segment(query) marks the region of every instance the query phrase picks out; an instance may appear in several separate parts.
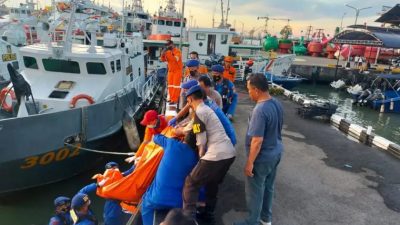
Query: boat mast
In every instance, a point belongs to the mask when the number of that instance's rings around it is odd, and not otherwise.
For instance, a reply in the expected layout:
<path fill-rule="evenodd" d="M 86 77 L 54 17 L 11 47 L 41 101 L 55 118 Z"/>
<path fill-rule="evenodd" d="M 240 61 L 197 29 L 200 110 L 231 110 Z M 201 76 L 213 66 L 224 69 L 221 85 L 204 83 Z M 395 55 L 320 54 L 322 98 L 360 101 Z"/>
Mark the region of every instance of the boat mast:
<path fill-rule="evenodd" d="M 185 1 L 186 0 L 182 0 L 182 7 L 181 16 L 180 31 L 180 38 L 179 47 L 182 52 L 182 48 L 183 34 L 183 29 L 184 17 Z"/>
<path fill-rule="evenodd" d="M 71 7 L 70 18 L 68 22 L 68 25 L 66 35 L 65 43 L 64 48 L 64 52 L 71 52 L 72 46 L 72 39 L 71 39 L 73 27 L 75 23 L 75 14 L 77 6 L 77 4 L 75 0 L 71 0 Z"/>

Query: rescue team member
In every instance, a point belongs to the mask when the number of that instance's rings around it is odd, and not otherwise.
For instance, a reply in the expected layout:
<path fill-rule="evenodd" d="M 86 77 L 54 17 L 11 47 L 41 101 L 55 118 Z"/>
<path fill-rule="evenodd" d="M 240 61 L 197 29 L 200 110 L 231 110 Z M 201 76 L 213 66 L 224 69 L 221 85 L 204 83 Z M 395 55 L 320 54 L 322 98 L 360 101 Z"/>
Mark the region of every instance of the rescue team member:
<path fill-rule="evenodd" d="M 61 196 L 57 197 L 54 201 L 55 208 L 55 212 L 54 216 L 50 219 L 49 225 L 73 225 L 72 220 L 70 215 L 71 205 L 71 199 L 67 197 Z"/>
<path fill-rule="evenodd" d="M 237 142 L 234 128 L 220 107 L 211 99 L 211 101 L 210 102 L 205 95 L 205 104 L 211 108 L 215 113 L 222 124 L 226 133 L 230 139 L 233 145 L 236 145 Z M 190 105 L 188 103 L 177 115 L 177 116 L 169 121 L 169 126 L 176 126 L 177 120 L 184 118 L 189 113 L 190 109 Z M 181 85 L 183 92 L 185 92 L 192 87 L 198 84 L 198 82 L 193 80 L 191 80 Z M 180 131 L 179 127 L 176 131 L 178 134 Z M 191 119 L 190 115 L 188 119 Z M 209 76 L 204 76 L 207 77 Z"/>
<path fill-rule="evenodd" d="M 202 75 L 199 71 L 199 66 L 200 64 L 198 60 L 188 60 L 185 65 L 186 65 L 186 68 L 188 71 L 189 72 L 187 76 L 185 76 L 185 82 L 189 80 L 198 80 L 198 78 Z"/>
<path fill-rule="evenodd" d="M 208 74 L 208 70 L 207 66 L 204 65 L 199 63 L 198 69 L 198 73 L 201 74 Z M 189 53 L 190 60 L 198 60 L 196 61 L 200 62 L 198 55 L 199 54 L 195 51 L 193 51 Z M 186 68 L 184 73 L 185 77 L 188 77 L 189 75 L 189 70 L 190 69 Z"/>
<path fill-rule="evenodd" d="M 271 97 L 268 91 L 268 82 L 264 74 L 255 74 L 250 76 L 247 85 L 250 98 L 257 103 L 251 114 L 245 142 L 248 159 L 244 170 L 246 177 L 246 198 L 249 215 L 244 221 L 235 223 L 235 225 L 271 225 L 272 217 L 272 204 L 274 192 L 274 183 L 278 166 L 280 161 L 283 148 L 281 133 L 283 124 L 283 111 L 282 106 L 279 101 Z"/>
<path fill-rule="evenodd" d="M 137 151 L 135 156 L 125 159 L 126 163 L 130 163 L 135 160 L 137 161 L 142 154 L 144 150 L 144 148 L 152 139 L 154 134 L 160 134 L 168 125 L 167 121 L 163 115 L 159 115 L 156 110 L 148 110 L 145 114 L 141 122 L 140 123 L 141 125 L 146 126 L 144 137 L 142 142 Z"/>
<path fill-rule="evenodd" d="M 213 89 L 211 79 L 206 75 L 202 75 L 198 80 L 199 84 L 203 90 L 204 90 L 206 95 L 218 105 L 221 109 L 223 108 L 222 99 L 221 95 L 217 91 Z"/>
<path fill-rule="evenodd" d="M 183 191 L 183 209 L 190 214 L 194 216 L 196 212 L 196 205 L 201 187 L 205 186 L 206 192 L 206 205 L 204 215 L 200 216 L 209 223 L 214 224 L 214 212 L 217 201 L 218 186 L 222 181 L 234 160 L 236 154 L 235 149 L 229 138 L 225 132 L 223 126 L 212 109 L 205 105 L 203 100 L 204 96 L 201 86 L 197 85 L 190 88 L 187 93 L 187 99 L 188 103 L 195 112 L 195 116 L 193 126 L 193 131 L 196 136 L 196 143 L 199 150 L 199 155 L 200 159 L 198 163 L 185 180 Z"/>
<path fill-rule="evenodd" d="M 224 67 L 223 76 L 226 80 L 227 79 L 233 83 L 234 83 L 236 75 L 236 69 L 232 66 L 233 60 L 234 59 L 230 56 L 226 56 L 225 58 L 224 56 Z"/>
<path fill-rule="evenodd" d="M 231 121 L 233 117 L 237 106 L 238 96 L 235 90 L 234 84 L 230 81 L 222 76 L 224 70 L 223 66 L 219 65 L 216 65 L 212 66 L 212 75 L 215 85 L 215 90 L 218 91 L 222 98 L 223 106 L 223 111 L 227 116 Z"/>
<path fill-rule="evenodd" d="M 174 43 L 170 40 L 167 41 L 166 49 L 163 50 L 161 54 L 160 60 L 164 62 L 167 62 L 168 66 L 168 70 L 167 81 L 168 87 L 169 101 L 172 103 L 178 103 L 179 98 L 180 94 L 180 85 L 182 77 L 182 70 L 183 68 L 181 52 L 179 49 L 175 47 Z"/>
<path fill-rule="evenodd" d="M 178 138 L 169 138 L 162 135 L 154 135 L 153 142 L 162 147 L 164 151 L 163 156 L 156 173 L 154 180 L 151 185 L 147 190 L 143 197 L 141 213 L 143 221 L 143 225 L 150 225 L 154 224 L 154 210 L 165 210 L 175 208 L 182 208 L 182 191 L 185 179 L 194 167 L 198 161 L 198 157 L 195 136 L 192 132 L 188 132 L 184 137 L 183 141 L 178 140 Z"/>
<path fill-rule="evenodd" d="M 98 222 L 92 211 L 89 209 L 91 202 L 88 195 L 82 193 L 78 193 L 72 198 L 71 205 L 72 209 L 71 210 L 71 216 L 74 225 L 98 225 Z"/>

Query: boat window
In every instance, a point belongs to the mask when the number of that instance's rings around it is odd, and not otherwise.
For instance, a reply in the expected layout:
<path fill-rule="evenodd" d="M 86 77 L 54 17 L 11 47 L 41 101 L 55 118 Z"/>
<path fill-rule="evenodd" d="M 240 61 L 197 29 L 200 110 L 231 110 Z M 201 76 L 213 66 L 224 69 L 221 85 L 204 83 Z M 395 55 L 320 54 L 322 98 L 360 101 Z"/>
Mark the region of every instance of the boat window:
<path fill-rule="evenodd" d="M 158 20 L 158 25 L 165 25 L 165 21 L 163 20 Z"/>
<path fill-rule="evenodd" d="M 110 64 L 112 72 L 113 73 L 115 73 L 115 61 L 111 61 Z"/>
<path fill-rule="evenodd" d="M 206 39 L 206 35 L 203 33 L 197 33 L 196 36 L 196 40 L 205 40 Z"/>
<path fill-rule="evenodd" d="M 46 71 L 56 72 L 69 73 L 76 73 L 76 74 L 80 73 L 80 70 L 79 63 L 75 61 L 64 60 L 54 59 L 42 59 L 43 64 Z"/>
<path fill-rule="evenodd" d="M 38 69 L 38 65 L 36 59 L 32 57 L 26 56 L 23 57 L 24 64 L 26 68 L 34 69 Z"/>
<path fill-rule="evenodd" d="M 173 26 L 173 22 L 171 21 L 166 21 L 166 25 L 169 26 Z"/>
<path fill-rule="evenodd" d="M 21 10 L 21 13 L 24 14 L 27 12 L 25 10 Z"/>
<path fill-rule="evenodd" d="M 86 63 L 86 65 L 88 74 L 93 74 L 102 75 L 106 74 L 106 70 L 104 65 L 103 63 L 93 62 L 90 62 Z"/>
<path fill-rule="evenodd" d="M 126 32 L 133 32 L 133 27 L 131 23 L 127 23 L 126 26 Z"/>
<path fill-rule="evenodd" d="M 228 35 L 221 35 L 221 44 L 227 44 L 228 40 Z"/>
<path fill-rule="evenodd" d="M 27 10 L 27 15 L 31 16 L 29 15 L 31 15 L 31 11 L 29 10 Z"/>
<path fill-rule="evenodd" d="M 14 12 L 16 13 L 19 13 L 19 10 L 17 9 L 16 8 Z"/>
<path fill-rule="evenodd" d="M 174 26 L 176 27 L 180 27 L 181 22 L 180 24 L 180 22 L 174 22 Z"/>
<path fill-rule="evenodd" d="M 14 13 L 14 9 L 11 9 L 10 12 L 13 13 Z"/>
<path fill-rule="evenodd" d="M 121 71 L 121 62 L 119 58 L 116 62 L 117 71 Z"/>

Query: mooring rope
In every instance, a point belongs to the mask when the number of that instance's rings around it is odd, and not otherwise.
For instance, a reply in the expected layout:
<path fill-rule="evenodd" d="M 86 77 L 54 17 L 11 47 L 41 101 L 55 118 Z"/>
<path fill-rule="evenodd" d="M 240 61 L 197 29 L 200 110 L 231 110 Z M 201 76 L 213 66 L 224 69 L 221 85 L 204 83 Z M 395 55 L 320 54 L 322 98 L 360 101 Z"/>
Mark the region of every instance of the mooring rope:
<path fill-rule="evenodd" d="M 79 148 L 81 150 L 102 154 L 120 155 L 130 156 L 134 156 L 137 154 L 133 152 L 128 153 L 124 152 L 114 152 L 98 150 L 86 148 L 64 142 L 64 145 L 70 147 L 75 148 Z"/>

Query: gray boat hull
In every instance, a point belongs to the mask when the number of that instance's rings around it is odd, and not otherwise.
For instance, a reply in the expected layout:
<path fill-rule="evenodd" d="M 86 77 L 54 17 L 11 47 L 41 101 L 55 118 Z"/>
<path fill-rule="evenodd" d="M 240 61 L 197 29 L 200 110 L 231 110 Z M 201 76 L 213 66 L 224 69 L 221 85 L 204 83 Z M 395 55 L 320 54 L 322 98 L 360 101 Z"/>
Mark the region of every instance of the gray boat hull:
<path fill-rule="evenodd" d="M 20 190 L 54 182 L 70 177 L 90 168 L 95 164 L 98 158 L 105 155 L 86 152 L 78 148 L 68 148 L 63 145 L 66 140 L 77 140 L 77 136 L 81 140 L 75 144 L 90 148 L 102 149 L 104 144 L 121 129 L 124 116 L 127 110 L 134 113 L 133 117 L 137 116 L 141 110 L 144 102 L 133 89 L 129 92 L 117 98 L 85 107 L 52 113 L 35 115 L 27 117 L 6 119 L 0 120 L 0 176 L 8 181 L 0 183 L 0 194 Z M 156 86 L 152 92 L 153 98 L 160 86 Z"/>

